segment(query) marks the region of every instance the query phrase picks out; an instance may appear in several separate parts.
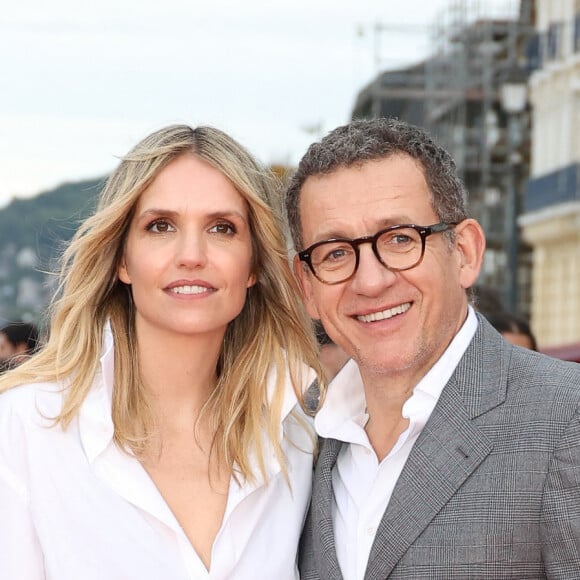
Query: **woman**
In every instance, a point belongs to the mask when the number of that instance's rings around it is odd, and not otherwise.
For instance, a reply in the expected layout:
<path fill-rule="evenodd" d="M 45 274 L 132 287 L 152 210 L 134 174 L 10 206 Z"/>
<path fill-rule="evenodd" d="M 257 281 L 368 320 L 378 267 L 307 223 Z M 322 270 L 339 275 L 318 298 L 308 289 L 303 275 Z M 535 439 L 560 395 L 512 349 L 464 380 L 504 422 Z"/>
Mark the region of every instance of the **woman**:
<path fill-rule="evenodd" d="M 0 387 L 0 578 L 74 580 L 234 578 L 296 578 L 296 549 L 309 497 L 314 441 L 307 421 L 297 405 L 317 366 L 315 345 L 288 266 L 283 235 L 268 200 L 272 188 L 267 173 L 233 140 L 215 128 L 172 126 L 146 137 L 123 160 L 108 181 L 95 214 L 83 224 L 64 255 L 61 282 L 53 310 L 49 341 L 35 357 L 3 378 Z"/>

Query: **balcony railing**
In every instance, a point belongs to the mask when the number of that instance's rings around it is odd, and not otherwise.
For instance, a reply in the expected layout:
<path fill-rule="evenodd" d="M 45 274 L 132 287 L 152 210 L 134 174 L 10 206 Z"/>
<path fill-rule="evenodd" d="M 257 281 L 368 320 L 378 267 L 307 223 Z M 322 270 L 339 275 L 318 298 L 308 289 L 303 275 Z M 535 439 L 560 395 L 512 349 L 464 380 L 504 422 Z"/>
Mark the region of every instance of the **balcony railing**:
<path fill-rule="evenodd" d="M 575 201 L 580 201 L 580 164 L 573 164 L 562 169 L 537 178 L 530 178 L 527 184 L 524 205 L 525 212 L 530 212 L 535 211 L 558 204 Z"/>

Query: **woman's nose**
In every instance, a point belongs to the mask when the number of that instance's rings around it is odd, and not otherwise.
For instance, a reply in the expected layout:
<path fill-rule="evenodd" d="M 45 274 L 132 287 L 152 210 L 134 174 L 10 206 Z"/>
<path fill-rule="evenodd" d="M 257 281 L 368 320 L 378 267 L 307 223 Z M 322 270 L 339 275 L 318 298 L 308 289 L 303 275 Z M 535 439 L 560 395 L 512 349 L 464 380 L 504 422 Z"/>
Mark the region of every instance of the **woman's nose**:
<path fill-rule="evenodd" d="M 207 242 L 202 234 L 198 232 L 184 232 L 179 236 L 176 251 L 176 261 L 179 266 L 193 268 L 205 265 L 207 262 Z"/>

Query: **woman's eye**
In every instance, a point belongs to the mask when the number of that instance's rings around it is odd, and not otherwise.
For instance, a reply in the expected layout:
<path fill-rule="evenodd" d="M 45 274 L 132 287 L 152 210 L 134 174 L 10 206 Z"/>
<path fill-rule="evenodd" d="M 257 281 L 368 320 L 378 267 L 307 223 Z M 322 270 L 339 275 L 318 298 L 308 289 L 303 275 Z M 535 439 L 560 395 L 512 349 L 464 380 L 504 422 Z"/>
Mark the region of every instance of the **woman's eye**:
<path fill-rule="evenodd" d="M 219 223 L 210 228 L 210 233 L 213 233 L 229 235 L 236 233 L 236 229 L 232 224 L 223 222 L 225 223 Z"/>
<path fill-rule="evenodd" d="M 147 225 L 147 230 L 156 233 L 166 233 L 174 231 L 174 227 L 168 222 L 164 220 L 156 220 Z"/>

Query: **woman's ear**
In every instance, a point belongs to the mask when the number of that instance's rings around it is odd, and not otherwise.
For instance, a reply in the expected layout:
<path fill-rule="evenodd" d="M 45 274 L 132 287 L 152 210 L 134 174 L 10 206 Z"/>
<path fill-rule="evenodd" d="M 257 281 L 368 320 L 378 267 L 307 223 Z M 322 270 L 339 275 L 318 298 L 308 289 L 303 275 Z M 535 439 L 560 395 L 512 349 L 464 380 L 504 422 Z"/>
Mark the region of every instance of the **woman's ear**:
<path fill-rule="evenodd" d="M 117 270 L 117 275 L 120 281 L 126 284 L 132 284 L 131 279 L 129 275 L 126 263 L 125 257 L 123 256 Z"/>
<path fill-rule="evenodd" d="M 464 288 L 469 288 L 475 283 L 478 277 L 482 266 L 486 243 L 485 239 L 485 235 L 479 223 L 475 219 L 468 218 L 459 223 L 455 229 L 456 238 L 455 243 L 456 248 L 459 253 L 460 281 Z"/>

